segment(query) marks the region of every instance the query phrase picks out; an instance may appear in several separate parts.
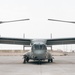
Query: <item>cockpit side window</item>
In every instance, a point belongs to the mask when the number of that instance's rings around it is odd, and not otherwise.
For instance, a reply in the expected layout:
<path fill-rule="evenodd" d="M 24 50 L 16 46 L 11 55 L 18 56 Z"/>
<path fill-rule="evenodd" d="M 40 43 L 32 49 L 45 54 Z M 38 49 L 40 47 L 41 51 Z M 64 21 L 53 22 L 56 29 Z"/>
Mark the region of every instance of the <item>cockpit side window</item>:
<path fill-rule="evenodd" d="M 33 49 L 37 49 L 35 50 L 39 49 L 39 45 L 35 45 L 34 44 Z"/>

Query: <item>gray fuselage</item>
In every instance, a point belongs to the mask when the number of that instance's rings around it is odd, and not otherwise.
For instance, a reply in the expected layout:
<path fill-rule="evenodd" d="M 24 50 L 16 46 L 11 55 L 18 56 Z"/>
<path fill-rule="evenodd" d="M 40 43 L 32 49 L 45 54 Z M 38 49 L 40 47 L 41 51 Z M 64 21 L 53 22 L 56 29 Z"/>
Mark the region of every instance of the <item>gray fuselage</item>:
<path fill-rule="evenodd" d="M 31 48 L 31 52 L 26 55 L 29 56 L 29 59 L 37 60 L 41 60 L 50 59 L 51 58 L 51 54 L 48 52 L 47 51 L 46 43 L 45 40 L 32 40 Z"/>
<path fill-rule="evenodd" d="M 42 44 L 38 43 L 40 44 L 36 44 L 32 45 L 32 50 L 31 48 L 33 55 L 33 59 L 40 60 L 42 60 L 46 58 L 46 54 L 47 50 L 46 45 Z"/>
<path fill-rule="evenodd" d="M 52 59 L 52 57 L 50 53 L 46 51 L 48 50 L 47 49 L 46 42 L 43 40 L 32 40 L 31 47 L 31 52 L 28 52 L 28 53 L 24 55 L 24 63 L 27 59 L 27 63 L 30 59 L 35 60 L 44 60 L 48 59 L 48 61 L 49 63 Z"/>

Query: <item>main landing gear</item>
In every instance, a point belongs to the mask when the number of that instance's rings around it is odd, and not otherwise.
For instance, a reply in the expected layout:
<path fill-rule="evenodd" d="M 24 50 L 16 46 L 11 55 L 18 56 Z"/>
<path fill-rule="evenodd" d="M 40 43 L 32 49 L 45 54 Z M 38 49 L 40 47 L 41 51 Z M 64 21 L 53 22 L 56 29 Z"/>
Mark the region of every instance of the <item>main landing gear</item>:
<path fill-rule="evenodd" d="M 53 61 L 53 59 L 47 59 L 49 60 L 47 61 L 52 63 Z"/>
<path fill-rule="evenodd" d="M 23 63 L 29 62 L 29 57 L 26 55 L 24 55 L 24 62 Z"/>

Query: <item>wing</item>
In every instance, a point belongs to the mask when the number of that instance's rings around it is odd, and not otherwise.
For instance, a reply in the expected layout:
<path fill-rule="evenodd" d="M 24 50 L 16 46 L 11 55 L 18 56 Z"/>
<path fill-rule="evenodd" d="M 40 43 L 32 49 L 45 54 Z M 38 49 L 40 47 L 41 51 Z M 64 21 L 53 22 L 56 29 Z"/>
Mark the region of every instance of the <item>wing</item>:
<path fill-rule="evenodd" d="M 57 39 L 47 39 L 46 44 L 49 45 L 56 45 L 69 44 L 75 44 L 75 38 L 61 38 Z"/>
<path fill-rule="evenodd" d="M 0 37 L 0 43 L 3 44 L 11 44 L 24 45 L 28 45 L 26 46 L 30 45 L 31 41 L 31 39 L 25 39 L 13 38 L 8 38 Z"/>

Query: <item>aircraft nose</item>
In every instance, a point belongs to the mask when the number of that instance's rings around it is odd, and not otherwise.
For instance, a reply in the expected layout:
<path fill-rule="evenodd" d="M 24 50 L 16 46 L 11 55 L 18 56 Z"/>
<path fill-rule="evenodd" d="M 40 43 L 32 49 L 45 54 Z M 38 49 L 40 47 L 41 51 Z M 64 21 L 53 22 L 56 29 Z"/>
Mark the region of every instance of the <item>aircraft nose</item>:
<path fill-rule="evenodd" d="M 34 52 L 34 58 L 37 59 L 44 59 L 45 57 L 45 52 L 43 51 L 38 51 L 40 50 Z"/>
<path fill-rule="evenodd" d="M 43 54 L 46 52 L 43 50 L 38 50 L 33 52 L 35 53 L 33 54 L 40 54 L 38 55 Z"/>
<path fill-rule="evenodd" d="M 38 55 L 34 55 L 34 59 L 38 60 L 42 60 L 45 59 L 45 54 L 38 54 L 40 55 L 36 54 Z"/>

